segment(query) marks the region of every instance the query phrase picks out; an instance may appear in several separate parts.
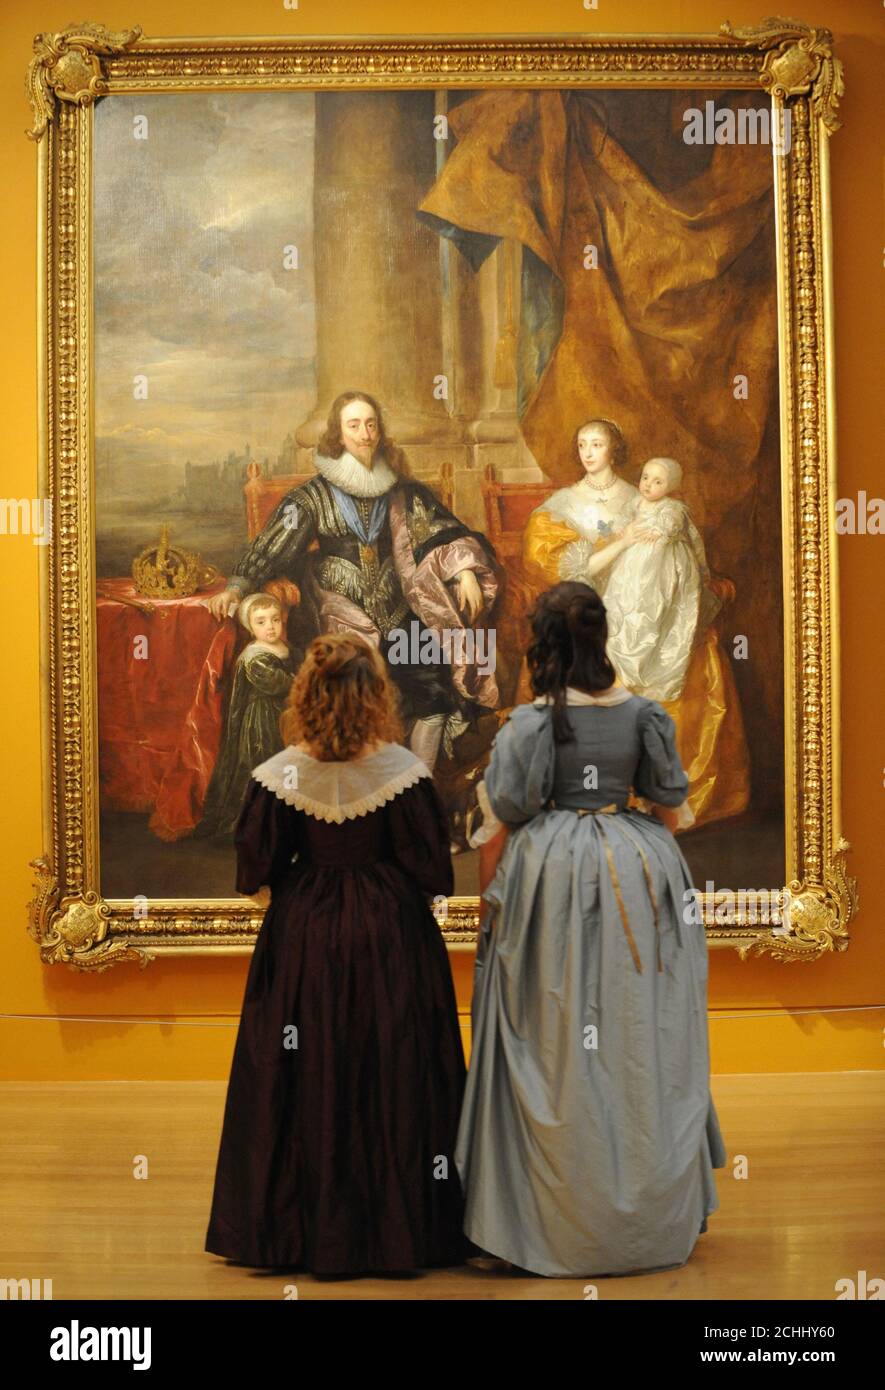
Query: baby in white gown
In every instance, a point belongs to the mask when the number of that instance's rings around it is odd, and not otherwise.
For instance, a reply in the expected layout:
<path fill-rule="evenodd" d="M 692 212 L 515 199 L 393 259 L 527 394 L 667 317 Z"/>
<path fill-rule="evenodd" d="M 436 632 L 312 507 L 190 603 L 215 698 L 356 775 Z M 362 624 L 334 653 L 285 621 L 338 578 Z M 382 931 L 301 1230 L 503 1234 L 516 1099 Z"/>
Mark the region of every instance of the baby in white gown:
<path fill-rule="evenodd" d="M 560 567 L 564 578 L 584 579 L 603 593 L 609 628 L 607 651 L 623 684 L 634 694 L 659 701 L 672 701 L 681 695 L 695 638 L 715 616 L 721 603 L 708 587 L 709 574 L 703 542 L 686 505 L 668 494 L 680 487 L 683 472 L 675 459 L 653 458 L 645 464 L 639 484 L 639 497 L 633 502 L 629 531 L 641 530 L 642 536 L 621 548 L 609 568 L 588 578 L 584 542 L 571 545 L 569 561 Z"/>

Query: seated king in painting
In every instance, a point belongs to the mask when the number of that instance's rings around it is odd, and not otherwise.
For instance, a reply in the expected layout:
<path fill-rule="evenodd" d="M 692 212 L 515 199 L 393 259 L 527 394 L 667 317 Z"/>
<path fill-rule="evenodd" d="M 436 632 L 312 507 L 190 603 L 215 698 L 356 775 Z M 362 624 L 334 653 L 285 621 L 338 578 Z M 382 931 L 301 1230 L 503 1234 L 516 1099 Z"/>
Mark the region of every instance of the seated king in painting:
<path fill-rule="evenodd" d="M 240 558 L 223 591 L 209 600 L 210 611 L 219 619 L 227 617 L 232 603 L 282 577 L 294 582 L 300 590 L 299 628 L 306 639 L 321 633 L 349 631 L 363 635 L 384 654 L 400 696 L 410 747 L 433 770 L 443 740 L 446 751 L 482 710 L 496 709 L 500 702 L 494 672 L 475 658 L 481 644 L 464 641 L 463 632 L 487 621 L 498 594 L 502 574 L 493 548 L 483 535 L 467 528 L 440 502 L 428 486 L 410 477 L 402 451 L 387 439 L 379 403 L 365 393 L 350 390 L 336 398 L 315 455 L 316 476 L 287 494 Z M 443 660 L 438 656 L 440 633 L 462 634 L 442 641 Z"/>

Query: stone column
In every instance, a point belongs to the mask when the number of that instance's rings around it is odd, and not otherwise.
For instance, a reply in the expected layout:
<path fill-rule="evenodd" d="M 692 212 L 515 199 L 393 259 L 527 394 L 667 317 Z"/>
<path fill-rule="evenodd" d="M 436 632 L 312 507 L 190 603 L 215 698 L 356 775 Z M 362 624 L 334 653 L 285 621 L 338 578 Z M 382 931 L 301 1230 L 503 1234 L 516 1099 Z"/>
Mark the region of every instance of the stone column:
<path fill-rule="evenodd" d="M 317 353 L 317 403 L 296 432 L 299 471 L 308 471 L 332 401 L 344 390 L 364 390 L 380 401 L 389 435 L 406 450 L 414 474 L 433 485 L 447 467 L 454 479 L 453 509 L 468 526 L 486 529 L 480 482 L 487 461 L 506 471 L 526 462 L 516 415 L 515 348 L 519 308 L 519 246 L 504 241 L 475 273 L 457 249 L 414 214 L 442 166 L 446 147 L 434 139 L 433 116 L 446 110 L 446 92 L 318 93 L 316 103 L 315 145 L 314 238 Z M 434 398 L 435 378 L 447 378 L 448 399 Z"/>
<path fill-rule="evenodd" d="M 308 462 L 334 398 L 344 390 L 363 390 L 380 400 L 389 434 L 407 450 L 415 473 L 430 475 L 436 462 L 452 457 L 452 445 L 463 444 L 463 432 L 451 417 L 452 402 L 434 398 L 434 378 L 444 372 L 439 238 L 415 216 L 415 210 L 435 178 L 436 143 L 433 137 L 434 92 L 320 93 L 316 103 L 316 159 L 314 237 L 317 345 L 317 405 L 295 434 Z"/>

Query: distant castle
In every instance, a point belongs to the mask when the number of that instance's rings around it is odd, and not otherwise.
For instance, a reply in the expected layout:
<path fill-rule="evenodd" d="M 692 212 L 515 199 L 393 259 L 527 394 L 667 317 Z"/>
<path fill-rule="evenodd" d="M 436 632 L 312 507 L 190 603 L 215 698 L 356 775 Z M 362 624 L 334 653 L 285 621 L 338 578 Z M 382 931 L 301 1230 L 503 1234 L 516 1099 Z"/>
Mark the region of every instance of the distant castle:
<path fill-rule="evenodd" d="M 240 455 L 231 450 L 225 459 L 207 464 L 193 464 L 189 459 L 185 464 L 184 484 L 175 492 L 175 499 L 187 511 L 222 510 L 241 511 L 244 505 L 243 487 L 246 481 L 248 465 L 253 462 L 250 445 L 246 444 L 244 453 Z M 294 434 L 288 433 L 272 465 L 267 455 L 262 462 L 262 472 L 267 476 L 296 473 L 296 444 Z"/>

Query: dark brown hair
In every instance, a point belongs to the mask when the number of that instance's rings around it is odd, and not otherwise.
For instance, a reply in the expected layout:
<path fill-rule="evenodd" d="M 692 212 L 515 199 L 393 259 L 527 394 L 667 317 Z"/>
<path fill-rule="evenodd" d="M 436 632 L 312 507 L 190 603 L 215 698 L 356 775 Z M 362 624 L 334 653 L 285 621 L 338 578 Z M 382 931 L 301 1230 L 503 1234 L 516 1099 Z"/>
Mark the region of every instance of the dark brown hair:
<path fill-rule="evenodd" d="M 325 430 L 317 442 L 316 453 L 336 460 L 347 450 L 341 434 L 341 411 L 353 401 L 361 401 L 371 406 L 375 413 L 378 424 L 378 444 L 376 453 L 384 457 L 393 469 L 402 476 L 410 477 L 410 471 L 403 452 L 386 433 L 381 408 L 376 399 L 367 393 L 351 390 L 340 393 L 333 403 L 328 416 Z"/>
<path fill-rule="evenodd" d="M 316 637 L 309 645 L 304 660 L 292 685 L 280 721 L 281 734 L 286 745 L 304 744 L 311 755 L 321 761 L 347 761 L 358 755 L 366 743 L 376 741 L 401 742 L 403 737 L 398 692 L 392 682 L 383 659 L 373 646 L 357 634 L 343 632 Z"/>
<path fill-rule="evenodd" d="M 612 446 L 612 465 L 616 468 L 621 469 L 626 465 L 628 454 L 628 448 L 626 440 L 619 426 L 613 421 L 604 417 L 597 417 L 589 420 L 580 425 L 575 431 L 572 444 L 572 456 L 581 465 L 578 443 L 579 436 L 586 430 L 592 426 L 598 426 L 606 431 Z"/>
<path fill-rule="evenodd" d="M 534 639 L 526 652 L 532 690 L 535 696 L 551 696 L 553 703 L 553 740 L 558 743 L 574 741 L 574 736 L 567 714 L 565 689 L 568 684 L 593 693 L 608 689 L 616 680 L 616 672 L 606 653 L 608 632 L 605 608 L 601 598 L 589 585 L 580 582 L 564 581 L 540 594 L 530 617 Z"/>

